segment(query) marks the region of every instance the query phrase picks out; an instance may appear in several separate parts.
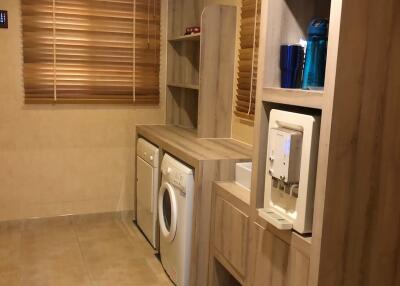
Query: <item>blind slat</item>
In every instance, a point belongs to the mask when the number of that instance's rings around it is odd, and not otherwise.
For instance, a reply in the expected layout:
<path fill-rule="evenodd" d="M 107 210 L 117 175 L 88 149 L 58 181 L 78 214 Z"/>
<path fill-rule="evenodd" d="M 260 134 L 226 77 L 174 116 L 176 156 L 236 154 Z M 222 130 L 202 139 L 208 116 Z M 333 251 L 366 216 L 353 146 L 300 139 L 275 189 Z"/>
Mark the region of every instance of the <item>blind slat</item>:
<path fill-rule="evenodd" d="M 44 103 L 52 103 L 56 100 L 61 103 L 81 102 L 153 104 L 159 104 L 160 0 L 22 0 L 22 20 L 23 30 L 25 97 L 27 103 L 37 102 Z"/>
<path fill-rule="evenodd" d="M 261 0 L 242 0 L 241 19 L 240 44 L 238 68 L 238 72 L 236 96 L 235 112 L 236 116 L 243 118 L 252 120 L 254 119 L 257 76 L 258 43 L 259 33 L 259 27 L 261 7 Z"/>

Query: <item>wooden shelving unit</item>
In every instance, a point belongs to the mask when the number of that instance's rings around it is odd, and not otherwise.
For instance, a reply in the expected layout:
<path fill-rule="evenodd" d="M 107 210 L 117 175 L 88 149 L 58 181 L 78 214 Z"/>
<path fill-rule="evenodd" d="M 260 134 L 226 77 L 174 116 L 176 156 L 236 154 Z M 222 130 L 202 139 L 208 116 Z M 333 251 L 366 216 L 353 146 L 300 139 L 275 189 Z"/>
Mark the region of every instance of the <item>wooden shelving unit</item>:
<path fill-rule="evenodd" d="M 232 105 L 236 40 L 236 28 L 237 12 L 235 6 L 217 5 L 203 6 L 206 1 L 198 0 L 168 0 L 167 76 L 166 115 L 167 125 L 184 126 L 184 130 L 191 129 L 190 134 L 195 130 L 195 136 L 205 143 L 207 139 L 226 138 L 231 138 Z M 205 205 L 196 212 L 204 215 L 197 217 L 193 224 L 193 241 L 190 276 L 190 285 L 207 285 L 209 270 L 209 257 L 208 248 L 205 244 L 209 239 L 209 233 L 211 217 L 208 211 L 210 204 L 205 202 L 212 198 L 207 194 L 207 187 L 200 182 L 201 187 L 196 188 L 196 196 L 204 196 L 197 202 Z M 219 174 L 222 165 L 210 170 L 206 166 L 195 170 L 196 179 L 204 177 L 208 178 L 215 177 L 206 175 L 211 171 Z M 187 36 L 183 36 L 185 29 L 193 26 L 201 26 L 201 34 Z M 229 161 L 223 166 L 229 166 L 229 170 L 233 168 L 234 161 Z M 191 146 L 179 146 L 187 148 Z M 226 173 L 232 175 L 231 171 Z"/>
<path fill-rule="evenodd" d="M 316 258 L 319 238 L 321 234 L 319 226 L 321 220 L 319 211 L 322 200 L 316 194 L 315 203 L 316 214 L 314 219 L 313 237 L 303 236 L 291 231 L 283 231 L 277 229 L 260 216 L 258 210 L 264 208 L 264 191 L 265 171 L 268 136 L 269 112 L 274 108 L 303 111 L 308 114 L 313 114 L 327 118 L 324 112 L 329 112 L 331 87 L 327 84 L 323 91 L 317 91 L 280 88 L 280 68 L 279 64 L 280 52 L 280 45 L 284 43 L 298 43 L 301 39 L 305 39 L 308 25 L 313 18 L 330 18 L 330 24 L 338 27 L 340 19 L 331 12 L 331 6 L 336 6 L 342 0 L 287 0 L 263 1 L 262 6 L 258 72 L 254 145 L 252 191 L 251 198 L 251 223 L 255 225 L 255 231 L 251 234 L 253 241 L 257 241 L 256 245 L 251 246 L 249 272 L 255 274 L 247 279 L 246 284 L 254 286 L 264 285 L 265 281 L 270 281 L 274 275 L 278 275 L 288 283 L 275 285 L 302 286 L 316 286 L 315 282 L 316 278 L 314 271 L 318 272 L 318 259 Z M 329 47 L 331 57 L 334 52 L 333 43 L 337 42 L 337 35 L 334 31 L 329 34 Z M 320 146 L 326 145 L 327 136 L 320 135 Z M 332 62 L 328 61 L 327 66 L 327 79 L 330 77 Z M 320 164 L 324 159 L 320 149 L 318 169 L 324 167 Z M 281 265 L 273 271 L 266 266 L 269 264 Z M 279 249 L 273 256 L 273 249 Z M 325 127 L 321 125 L 321 130 Z M 318 176 L 322 175 L 319 171 Z"/>
<path fill-rule="evenodd" d="M 199 42 L 201 37 L 201 33 L 197 33 L 197 34 L 188 35 L 180 36 L 172 38 L 169 39 L 170 42 L 181 42 L 192 41 Z"/>
<path fill-rule="evenodd" d="M 396 17 L 394 2 L 359 1 L 357 5 L 350 5 L 342 0 L 271 0 L 262 2 L 262 7 L 258 71 L 251 204 L 251 223 L 255 231 L 251 233 L 254 244 L 250 250 L 250 275 L 245 284 L 251 286 L 265 286 L 268 280 L 274 286 L 322 286 L 349 285 L 354 286 L 399 285 L 398 273 L 399 241 L 393 234 L 393 225 L 397 224 L 400 211 L 398 203 L 400 196 L 395 190 L 400 169 L 398 153 L 400 129 L 395 127 L 399 119 L 399 111 L 398 64 L 400 57 L 394 46 L 399 42 L 400 23 Z M 292 232 L 279 231 L 258 215 L 258 209 L 263 208 L 265 172 L 269 117 L 272 108 L 293 109 L 321 116 L 313 221 L 312 237 L 304 237 Z M 305 38 L 308 24 L 312 18 L 329 18 L 330 23 L 324 92 L 314 92 L 280 89 L 279 46 L 283 43 L 298 43 L 300 38 Z M 382 43 L 377 50 L 375 43 Z"/>
<path fill-rule="evenodd" d="M 188 128 L 197 129 L 199 138 L 231 138 L 231 133 L 232 102 L 234 71 L 236 29 L 236 6 L 214 5 L 204 7 L 202 1 L 194 0 L 170 0 L 168 7 L 168 32 L 167 95 L 166 99 L 167 105 L 167 123 Z M 183 35 L 186 28 L 192 26 L 201 26 L 201 33 L 187 36 Z"/>
<path fill-rule="evenodd" d="M 324 99 L 324 95 L 323 91 L 316 91 L 296 89 L 287 89 L 271 87 L 267 87 L 262 89 L 262 100 L 266 102 L 283 104 L 288 105 L 304 107 L 309 108 L 319 109 L 323 109 Z"/>

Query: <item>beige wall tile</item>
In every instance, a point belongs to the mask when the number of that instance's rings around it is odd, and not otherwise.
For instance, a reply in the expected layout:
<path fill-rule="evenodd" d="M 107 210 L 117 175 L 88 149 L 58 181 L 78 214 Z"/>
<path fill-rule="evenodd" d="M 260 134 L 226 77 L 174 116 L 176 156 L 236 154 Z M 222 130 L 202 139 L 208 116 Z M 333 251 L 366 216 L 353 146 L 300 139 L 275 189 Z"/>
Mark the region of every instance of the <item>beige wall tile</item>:
<path fill-rule="evenodd" d="M 133 209 L 134 175 L 133 164 L 134 131 L 137 124 L 159 124 L 165 122 L 165 90 L 162 84 L 161 106 L 150 108 L 139 108 L 127 106 L 104 105 L 100 106 L 82 105 L 65 105 L 61 106 L 45 105 L 36 106 L 23 104 L 22 49 L 19 0 L 1 0 L 1 8 L 9 11 L 10 28 L 0 30 L 0 62 L 3 69 L 0 74 L 0 221 L 22 218 L 98 212 Z M 162 55 L 162 69 L 165 68 L 165 56 Z"/>

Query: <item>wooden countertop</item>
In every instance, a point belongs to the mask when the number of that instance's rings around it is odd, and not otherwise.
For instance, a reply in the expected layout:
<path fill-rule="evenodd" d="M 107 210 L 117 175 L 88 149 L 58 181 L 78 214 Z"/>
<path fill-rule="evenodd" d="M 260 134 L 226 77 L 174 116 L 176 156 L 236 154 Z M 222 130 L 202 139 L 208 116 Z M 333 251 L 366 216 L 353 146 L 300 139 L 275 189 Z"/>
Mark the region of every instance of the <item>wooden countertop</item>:
<path fill-rule="evenodd" d="M 167 152 L 178 157 L 194 167 L 197 167 L 198 161 L 219 160 L 226 160 L 230 159 L 237 160 L 251 160 L 252 156 L 252 147 L 233 139 L 204 139 L 198 138 L 195 131 L 171 125 L 137 125 L 137 134 L 144 137 Z"/>
<path fill-rule="evenodd" d="M 225 182 L 221 181 L 219 182 L 215 182 L 216 187 L 217 186 L 234 197 L 238 199 L 247 205 L 250 206 L 250 193 L 251 191 L 234 182 Z"/>

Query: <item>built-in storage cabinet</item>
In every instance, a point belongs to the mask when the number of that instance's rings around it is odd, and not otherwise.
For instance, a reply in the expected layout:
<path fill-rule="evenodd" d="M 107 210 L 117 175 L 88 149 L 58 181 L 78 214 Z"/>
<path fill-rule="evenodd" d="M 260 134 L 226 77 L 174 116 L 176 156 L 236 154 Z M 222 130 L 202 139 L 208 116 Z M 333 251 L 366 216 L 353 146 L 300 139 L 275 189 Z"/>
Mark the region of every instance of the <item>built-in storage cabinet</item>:
<path fill-rule="evenodd" d="M 167 92 L 167 123 L 179 126 L 198 130 L 198 137 L 203 138 L 231 138 L 231 123 L 234 71 L 236 28 L 236 7 L 220 5 L 204 6 L 202 1 L 180 1 L 170 0 L 168 10 Z M 184 35 L 187 27 L 201 27 L 201 34 Z"/>
<path fill-rule="evenodd" d="M 338 55 L 342 8 L 342 0 L 272 0 L 263 2 L 261 19 L 259 65 L 254 144 L 253 169 L 251 207 L 251 222 L 253 227 L 252 238 L 256 245 L 251 245 L 250 256 L 250 272 L 255 274 L 249 281 L 249 285 L 301 285 L 314 286 L 318 285 L 320 266 L 322 229 L 324 218 L 325 193 L 329 155 L 330 134 L 332 125 L 333 99 L 335 92 L 336 69 Z M 301 236 L 289 230 L 286 235 L 269 224 L 259 215 L 258 210 L 264 208 L 264 200 L 268 138 L 268 128 L 270 121 L 270 113 L 271 109 L 276 109 L 320 116 L 321 120 L 318 151 L 317 168 L 315 183 L 315 198 L 313 202 L 313 217 L 312 238 Z M 315 18 L 329 18 L 329 29 L 328 46 L 324 90 L 284 89 L 280 87 L 280 44 L 297 44 L 301 38 L 306 39 L 309 22 Z"/>
<path fill-rule="evenodd" d="M 225 199 L 217 195 L 215 203 L 215 210 L 214 217 L 215 215 L 214 232 L 214 248 L 221 260 L 224 260 L 232 266 L 232 267 L 241 277 L 245 277 L 247 266 L 247 248 L 249 241 L 249 236 L 248 232 L 249 226 L 249 216 L 242 212 L 232 204 Z"/>
<path fill-rule="evenodd" d="M 213 188 L 212 211 L 212 222 L 211 229 L 212 237 L 210 245 L 210 285 L 220 286 L 229 284 L 223 284 L 214 278 L 220 276 L 219 272 L 228 271 L 240 284 L 244 285 L 247 278 L 248 270 L 248 251 L 250 243 L 250 220 L 249 203 L 250 195 L 249 191 L 238 185 L 232 182 L 216 182 Z"/>
<path fill-rule="evenodd" d="M 299 248 L 299 244 L 308 244 L 297 237 L 293 238 L 288 234 L 284 235 L 290 240 L 285 239 L 273 232 L 254 222 L 253 229 L 254 233 L 255 261 L 254 277 L 251 285 L 258 286 L 263 286 L 267 285 L 276 286 L 308 286 L 309 264 L 309 254 L 305 254 L 304 247 Z M 296 243 L 296 240 L 301 242 Z"/>

